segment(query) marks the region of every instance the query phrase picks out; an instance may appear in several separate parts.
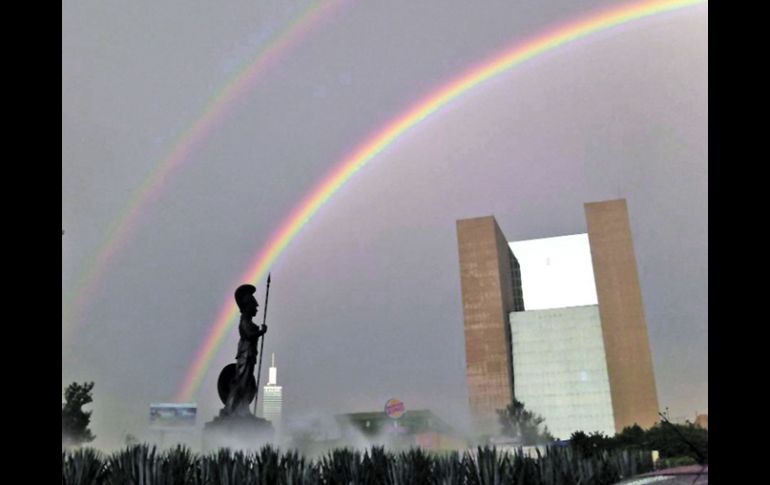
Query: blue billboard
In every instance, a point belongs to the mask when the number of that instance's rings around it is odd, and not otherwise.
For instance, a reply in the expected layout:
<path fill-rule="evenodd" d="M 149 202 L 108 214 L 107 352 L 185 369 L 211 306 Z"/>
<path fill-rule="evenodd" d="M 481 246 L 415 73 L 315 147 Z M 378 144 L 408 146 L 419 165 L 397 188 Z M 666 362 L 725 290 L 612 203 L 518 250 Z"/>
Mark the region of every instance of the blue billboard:
<path fill-rule="evenodd" d="M 150 405 L 150 427 L 156 429 L 176 429 L 190 427 L 195 425 L 197 410 L 197 404 L 193 403 L 156 403 Z"/>

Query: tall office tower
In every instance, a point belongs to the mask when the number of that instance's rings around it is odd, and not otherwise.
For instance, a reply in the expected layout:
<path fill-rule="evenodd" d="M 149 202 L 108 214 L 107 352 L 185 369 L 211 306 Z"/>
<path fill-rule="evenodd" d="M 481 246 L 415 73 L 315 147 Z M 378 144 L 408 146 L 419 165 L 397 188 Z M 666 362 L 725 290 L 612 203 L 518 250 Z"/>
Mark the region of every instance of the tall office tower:
<path fill-rule="evenodd" d="M 585 204 L 588 234 L 516 242 L 509 245 L 492 216 L 457 221 L 470 408 L 477 418 L 492 416 L 516 398 L 546 419 L 546 423 L 556 436 L 567 439 L 573 430 L 598 431 L 611 434 L 635 423 L 647 428 L 656 422 L 658 408 L 651 358 L 625 200 Z M 534 308 L 525 312 L 522 293 L 529 295 L 526 306 Z"/>
<path fill-rule="evenodd" d="M 504 408 L 513 401 L 513 380 L 511 354 L 511 338 L 508 317 L 509 312 L 524 310 L 518 261 L 513 255 L 503 234 L 492 216 L 457 221 L 457 225 L 466 350 L 466 367 L 471 409 L 477 418 L 495 419 L 497 410 Z"/>
<path fill-rule="evenodd" d="M 649 427 L 658 421 L 658 402 L 648 335 L 637 271 L 626 201 L 622 199 L 610 201 L 585 204 L 585 209 L 605 348 L 616 431 L 637 423 L 643 427 Z"/>
<path fill-rule="evenodd" d="M 275 355 L 273 353 L 272 358 L 271 365 L 269 369 L 268 380 L 267 384 L 263 387 L 262 402 L 262 416 L 271 422 L 278 435 L 280 433 L 281 425 L 282 403 L 282 386 L 277 385 L 277 369 L 275 365 Z"/>

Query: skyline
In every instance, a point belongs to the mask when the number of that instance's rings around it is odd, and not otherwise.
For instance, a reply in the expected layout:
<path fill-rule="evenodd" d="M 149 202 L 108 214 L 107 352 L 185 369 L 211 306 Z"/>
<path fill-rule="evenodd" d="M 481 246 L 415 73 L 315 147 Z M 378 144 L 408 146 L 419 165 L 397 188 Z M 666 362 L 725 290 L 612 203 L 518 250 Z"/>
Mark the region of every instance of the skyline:
<path fill-rule="evenodd" d="M 254 147 L 276 151 L 275 153 L 291 153 L 290 147 L 297 144 L 280 143 L 281 141 L 288 141 L 285 137 L 276 136 L 278 133 L 270 129 L 270 123 L 265 119 L 255 124 L 247 119 L 260 111 L 249 111 L 245 106 L 235 111 L 241 112 L 234 114 L 239 123 L 225 122 L 221 130 L 212 136 L 212 143 L 190 160 L 190 167 L 179 174 L 179 179 L 169 189 L 171 197 L 153 207 L 153 211 L 148 213 L 146 224 L 150 227 L 137 233 L 131 246 L 126 248 L 125 253 L 117 258 L 116 268 L 112 270 L 113 274 L 105 276 L 105 287 L 109 291 L 96 296 L 94 306 L 86 311 L 86 320 L 100 322 L 98 326 L 91 324 L 77 331 L 76 341 L 63 349 L 63 382 L 80 375 L 88 374 L 88 369 L 94 369 L 94 362 L 104 362 L 105 350 L 99 348 L 103 346 L 108 347 L 118 341 L 126 346 L 124 351 L 118 350 L 118 360 L 125 363 L 126 351 L 147 354 L 149 361 L 157 364 L 163 363 L 161 367 L 169 377 L 174 374 L 178 376 L 190 358 L 183 355 L 191 355 L 191 348 L 201 341 L 200 334 L 212 317 L 204 317 L 214 311 L 231 290 L 228 289 L 233 274 L 241 272 L 237 270 L 238 265 L 249 259 L 241 256 L 255 246 L 250 240 L 262 238 L 263 241 L 272 224 L 269 222 L 282 218 L 299 197 L 297 195 L 307 191 L 302 188 L 312 185 L 327 168 L 321 162 L 339 158 L 336 155 L 315 157 L 319 161 L 315 166 L 302 166 L 300 163 L 292 171 L 285 171 L 291 164 L 258 164 L 258 177 L 249 177 L 250 170 L 247 165 L 233 164 L 234 172 L 218 161 L 216 165 L 221 170 L 212 172 L 203 162 L 208 156 L 217 154 L 216 158 L 224 157 L 232 162 L 238 158 L 237 153 L 245 154 L 253 151 Z M 549 109 L 532 111 L 533 106 L 522 105 L 520 90 L 534 94 L 560 76 L 553 76 L 554 70 L 559 68 L 554 65 L 572 59 L 572 72 L 577 72 L 581 77 L 578 80 L 573 75 L 572 93 L 582 93 L 580 96 L 561 106 L 568 106 L 576 101 L 580 104 L 582 96 L 584 101 L 590 103 L 587 97 L 594 101 L 600 98 L 588 95 L 591 91 L 580 91 L 576 86 L 582 82 L 586 87 L 594 83 L 591 89 L 596 89 L 596 79 L 591 79 L 591 69 L 575 69 L 574 60 L 584 60 L 597 56 L 600 51 L 610 50 L 602 54 L 605 59 L 612 59 L 622 74 L 616 77 L 627 82 L 634 77 L 629 75 L 629 69 L 639 69 L 642 65 L 634 65 L 627 58 L 620 58 L 611 52 L 614 44 L 622 44 L 623 48 L 616 49 L 621 53 L 634 45 L 633 40 L 638 42 L 636 49 L 662 48 L 665 41 L 641 42 L 634 37 L 653 39 L 651 31 L 662 35 L 665 40 L 667 35 L 672 38 L 682 35 L 682 26 L 685 25 L 696 32 L 703 32 L 703 29 L 698 30 L 703 23 L 707 10 L 698 8 L 690 14 L 672 15 L 659 21 L 646 22 L 637 29 L 615 33 L 581 45 L 577 50 L 573 49 L 565 53 L 548 56 L 548 58 L 531 65 L 520 75 L 504 77 L 462 103 L 453 104 L 428 126 L 415 131 L 396 149 L 384 155 L 390 161 L 368 167 L 365 175 L 363 174 L 357 180 L 358 188 L 354 183 L 326 206 L 320 219 L 314 219 L 307 227 L 302 238 L 296 242 L 274 270 L 275 303 L 272 302 L 270 319 L 284 324 L 276 323 L 277 327 L 271 326 L 276 338 L 274 350 L 282 354 L 291 354 L 285 345 L 294 338 L 298 343 L 308 337 L 299 338 L 304 328 L 314 344 L 322 344 L 311 352 L 314 357 L 328 362 L 321 364 L 321 367 L 329 367 L 329 355 L 324 348 L 334 341 L 319 336 L 310 323 L 304 327 L 287 327 L 285 321 L 311 322 L 320 318 L 328 328 L 335 321 L 333 305 L 328 304 L 335 300 L 329 297 L 332 295 L 316 285 L 323 284 L 324 274 L 336 274 L 324 260 L 338 263 L 353 254 L 349 260 L 350 268 L 341 270 L 339 265 L 334 264 L 340 277 L 334 289 L 344 293 L 356 287 L 359 293 L 363 288 L 369 288 L 367 294 L 376 294 L 375 289 L 394 291 L 394 281 L 404 281 L 393 273 L 383 268 L 382 262 L 376 259 L 367 261 L 362 251 L 365 247 L 378 259 L 387 259 L 401 253 L 407 261 L 417 262 L 414 256 L 403 252 L 409 246 L 410 237 L 397 238 L 404 235 L 403 230 L 418 228 L 412 215 L 403 220 L 393 219 L 397 212 L 405 207 L 397 202 L 393 205 L 392 200 L 384 218 L 378 225 L 362 218 L 360 213 L 350 210 L 363 206 L 361 202 L 366 201 L 366 204 L 376 207 L 388 187 L 398 185 L 396 181 L 407 182 L 404 190 L 399 190 L 405 203 L 407 200 L 420 209 L 417 212 L 436 220 L 433 227 L 444 227 L 448 217 L 454 217 L 454 220 L 463 216 L 463 212 L 475 210 L 472 204 L 461 205 L 459 200 L 448 203 L 450 207 L 441 207 L 438 214 L 436 208 L 429 210 L 430 204 L 421 197 L 439 194 L 451 187 L 457 188 L 457 180 L 452 177 L 469 179 L 465 174 L 468 171 L 457 166 L 461 153 L 449 156 L 450 147 L 458 147 L 449 141 L 454 135 L 459 140 L 462 132 L 466 145 L 464 155 L 468 156 L 480 139 L 488 146 L 490 141 L 495 148 L 484 147 L 483 153 L 488 159 L 500 156 L 495 154 L 515 153 L 515 151 L 507 150 L 500 125 L 490 124 L 478 115 L 485 112 L 487 120 L 500 120 L 500 115 L 503 115 L 502 121 L 509 113 L 517 113 L 521 116 L 529 109 L 534 129 L 540 123 L 538 116 L 542 117 Z M 84 139 L 68 136 L 68 130 L 79 130 L 77 123 L 67 123 L 68 113 L 72 113 L 72 104 L 78 97 L 67 97 L 68 89 L 78 89 L 75 84 L 67 84 L 67 75 L 75 72 L 70 69 L 73 65 L 67 63 L 67 42 L 63 42 L 63 226 L 68 230 L 63 240 L 63 286 L 66 287 L 71 282 L 72 270 L 88 251 L 88 247 L 93 247 L 94 237 L 90 237 L 90 243 L 80 247 L 74 243 L 83 243 L 83 235 L 90 233 L 98 237 L 99 220 L 105 221 L 110 207 L 122 204 L 117 194 L 126 192 L 125 188 L 111 189 L 100 195 L 99 187 L 107 187 L 118 182 L 124 187 L 129 186 L 143 171 L 131 164 L 116 164 L 114 173 L 88 169 L 87 171 L 76 170 L 78 163 L 83 163 L 83 160 L 99 161 L 90 154 L 98 145 L 81 144 Z M 362 8 L 358 5 L 343 12 L 329 23 L 338 27 L 332 31 L 322 30 L 315 34 L 324 40 L 320 42 L 318 38 L 312 48 L 305 44 L 305 50 L 311 51 L 313 55 L 309 56 L 300 47 L 298 56 L 303 56 L 301 63 L 299 59 L 292 59 L 279 69 L 276 80 L 265 80 L 262 91 L 258 86 L 245 104 L 253 107 L 264 106 L 264 102 L 271 99 L 266 93 L 281 97 L 281 89 L 290 91 L 295 86 L 287 82 L 290 79 L 302 80 L 303 76 L 287 77 L 291 69 L 304 71 L 307 78 L 307 66 L 313 66 L 310 72 L 321 74 L 331 65 L 332 78 L 320 78 L 334 81 L 332 84 L 326 84 L 326 88 L 321 89 L 324 84 L 317 84 L 318 76 L 310 76 L 310 84 L 297 84 L 299 91 L 294 91 L 294 97 L 297 93 L 309 94 L 312 102 L 307 106 L 327 109 L 332 106 L 327 100 L 334 96 L 336 110 L 347 109 L 349 113 L 359 112 L 368 105 L 360 103 L 365 99 L 355 95 L 369 91 L 378 84 L 374 82 L 377 71 L 353 70 L 352 66 L 359 64 L 348 62 L 350 68 L 346 76 L 344 69 L 340 72 L 340 57 L 334 62 L 334 53 L 339 53 L 339 49 L 324 51 L 320 50 L 324 44 L 340 47 L 342 44 L 336 41 L 350 35 L 341 25 L 360 28 L 363 25 L 370 25 L 372 20 L 382 13 L 392 14 L 400 9 L 396 8 L 387 12 L 375 7 Z M 641 202 L 633 197 L 639 186 L 644 184 L 628 183 L 635 178 L 644 182 L 645 171 L 631 165 L 623 169 L 603 170 L 604 176 L 609 175 L 610 182 L 597 184 L 595 181 L 586 185 L 585 190 L 578 187 L 578 191 L 564 187 L 570 198 L 597 199 L 594 195 L 615 195 L 607 192 L 617 192 L 621 180 L 626 180 L 622 185 L 626 185 L 626 194 L 630 205 Z M 666 59 L 645 58 L 645 64 L 648 68 L 651 63 L 665 73 L 667 68 L 675 70 L 660 76 L 661 79 L 650 76 L 635 80 L 635 82 L 655 84 L 657 82 L 674 92 L 679 85 L 675 83 L 666 83 L 665 80 L 677 79 L 672 76 L 675 71 L 678 75 L 686 77 L 689 71 L 690 79 L 704 79 L 697 77 L 698 70 L 678 69 L 677 61 L 671 61 L 672 57 L 680 56 L 677 59 L 691 58 L 694 51 L 702 55 L 705 52 L 705 44 L 680 42 L 676 45 L 683 54 L 667 53 Z M 321 136 L 319 121 L 325 118 L 310 115 L 304 124 L 305 128 L 315 129 L 300 129 L 299 132 L 310 134 L 300 146 L 291 148 L 297 152 L 289 157 L 300 161 L 304 157 L 298 155 L 302 153 L 302 146 L 307 146 L 304 150 L 327 150 L 327 154 L 344 150 L 344 144 L 333 142 L 339 139 L 344 130 L 330 126 L 326 136 Z M 366 307 L 367 304 L 392 317 L 402 313 L 400 310 L 387 309 L 367 295 L 359 303 L 346 302 L 344 306 L 337 309 L 337 313 L 344 321 L 335 325 L 335 332 L 348 332 L 353 342 L 364 343 L 370 340 L 365 335 L 356 333 L 350 325 L 360 320 L 356 315 L 361 313 L 358 307 Z M 425 310 L 416 307 L 417 301 L 410 301 L 410 298 L 403 293 L 403 288 L 392 293 L 393 301 L 405 302 L 411 311 L 401 314 L 409 321 L 421 321 L 421 315 L 426 316 L 440 307 L 435 304 L 444 298 L 452 298 L 452 285 L 451 281 L 438 293 L 428 299 Z M 647 121 L 644 117 L 645 110 L 632 109 L 631 114 L 643 115 L 635 119 L 621 119 L 622 124 L 654 127 L 655 125 L 675 127 L 679 134 L 671 141 L 696 139 L 700 134 L 705 134 L 705 124 L 695 122 L 695 138 L 685 133 L 673 118 L 661 125 L 660 121 L 650 122 L 656 118 L 653 116 L 654 110 L 649 110 L 651 116 Z M 402 81 L 398 76 L 392 79 L 390 95 L 378 96 L 378 102 L 383 102 L 383 106 L 404 105 L 403 96 L 391 88 L 400 85 L 404 86 L 404 82 L 414 82 L 437 65 L 435 62 L 420 67 L 420 62 L 415 62 L 416 70 L 404 78 L 406 71 L 402 70 Z M 462 71 L 462 65 L 468 65 L 468 61 L 446 66 L 439 72 L 430 76 L 433 80 L 420 83 L 424 87 L 416 92 L 430 92 L 430 86 L 440 84 L 442 79 L 446 79 L 452 72 Z M 581 154 L 584 186 L 587 183 L 591 163 L 595 164 L 609 156 L 611 158 L 617 148 L 610 143 L 608 149 L 599 157 L 590 157 L 590 153 Z M 467 59 L 483 57 L 477 54 L 485 49 L 483 46 L 510 45 L 511 42 L 498 42 L 496 39 L 487 37 L 479 46 L 464 51 L 454 44 L 447 52 L 464 52 Z M 155 401 L 169 397 L 168 390 L 163 391 L 163 383 L 150 379 L 146 388 L 141 389 L 135 384 L 128 384 L 136 388 L 138 396 L 157 395 Z M 519 100 L 519 107 L 514 110 L 490 110 L 490 101 L 497 97 L 499 106 L 500 95 L 495 96 L 495 93 L 504 93 Z M 235 214 L 243 202 L 252 199 L 249 181 L 257 181 L 255 187 L 262 191 L 256 199 L 263 203 L 248 209 L 238 218 L 227 218 L 224 214 Z M 574 223 L 557 215 L 544 224 L 554 226 L 562 233 L 581 232 Z M 614 136 L 625 133 L 644 133 L 644 130 L 623 130 L 614 133 L 611 124 L 595 125 L 593 136 L 597 134 L 596 127 L 599 131 L 598 134 L 609 140 Z M 425 254 L 425 249 L 441 241 L 447 229 L 440 229 L 411 248 L 420 248 L 421 254 Z M 360 134 L 352 137 L 360 139 L 372 129 L 365 126 L 378 126 L 379 122 L 357 123 L 354 116 L 344 123 L 346 126 L 359 126 L 352 129 Z M 426 133 L 442 133 L 443 148 L 421 146 L 419 139 L 426 139 Z M 679 118 L 705 121 L 705 105 L 697 106 L 693 115 L 693 109 L 679 113 Z M 468 12 L 461 9 L 459 5 L 453 5 L 446 10 L 454 13 L 445 20 L 444 27 L 456 26 L 456 21 Z M 695 182 L 693 187 L 699 194 L 706 194 L 706 185 L 705 171 L 697 168 L 695 173 L 702 173 L 690 181 Z M 292 304 L 299 294 L 302 298 L 309 298 L 311 304 L 320 314 L 314 314 L 303 309 L 298 311 L 296 303 Z M 278 110 L 267 110 L 276 117 L 273 121 L 280 120 L 278 126 L 293 126 L 284 124 L 290 120 L 296 124 L 301 119 L 291 115 L 291 109 L 286 112 L 288 117 L 277 117 Z M 424 273 L 415 273 L 416 266 L 402 265 L 397 266 L 412 279 L 425 280 Z M 530 156 L 534 155 L 536 160 L 547 154 L 547 150 L 543 151 L 542 137 L 534 136 L 535 146 Z M 641 155 L 655 152 L 669 145 L 662 145 L 658 136 L 649 138 L 649 145 L 653 152 L 640 150 Z M 537 223 L 527 222 L 528 228 L 521 228 L 530 232 L 522 237 L 536 237 L 544 234 L 543 228 L 537 229 Z M 494 205 L 497 204 L 502 209 L 511 202 L 488 202 L 476 208 L 489 212 L 492 208 L 497 215 L 504 211 L 497 211 Z M 391 337 L 391 345 L 399 341 L 403 345 L 409 338 L 419 336 L 419 330 L 405 330 L 404 335 L 395 340 Z M 256 146 L 251 139 L 257 133 L 242 129 L 249 126 L 258 126 L 269 132 L 268 134 L 257 134 L 260 141 Z M 700 153 L 691 140 L 682 145 L 673 144 L 666 149 L 678 149 L 680 152 L 694 149 L 697 151 L 691 153 Z M 133 381 L 138 382 L 146 374 L 139 366 L 129 363 L 130 374 L 137 377 Z M 91 123 L 93 129 L 114 126 L 103 118 L 94 124 L 92 117 L 85 117 L 86 122 Z M 402 35 L 412 32 L 404 26 L 418 24 L 416 20 L 403 23 L 405 18 L 391 24 L 403 30 Z M 542 28 L 564 20 L 552 12 L 550 19 L 541 20 L 539 26 Z M 406 173 L 405 157 L 423 161 L 422 168 L 414 166 Z M 301 375 L 296 373 L 300 369 L 292 366 L 292 359 L 285 361 L 288 368 L 283 372 L 286 379 L 294 373 L 295 376 Z M 552 215 L 556 207 L 546 208 L 544 202 L 539 203 L 546 210 L 537 214 L 530 210 L 533 215 L 547 220 L 549 211 Z M 705 104 L 705 84 L 690 94 Z M 142 342 L 139 336 L 149 332 L 159 336 L 157 342 Z M 553 190 L 540 182 L 540 195 L 532 200 L 545 200 L 543 197 Z M 224 197 L 216 198 L 216 191 L 210 190 L 227 181 L 227 191 L 220 191 Z M 217 355 L 213 368 L 227 362 L 231 357 L 227 355 Z M 364 233 L 372 229 L 372 236 L 360 235 L 350 232 L 357 223 Z M 431 261 L 423 271 L 435 270 L 439 259 L 427 258 L 424 261 Z M 72 157 L 72 147 L 89 156 L 77 163 L 78 157 Z M 227 349 L 233 346 L 231 335 L 226 337 L 222 354 L 230 353 Z M 80 73 L 90 73 L 97 78 L 103 71 L 90 71 L 82 68 L 85 67 L 81 57 Z M 170 281 L 183 281 L 182 288 L 168 289 L 168 284 L 162 284 Z M 81 184 L 86 180 L 99 179 L 101 173 L 108 176 L 102 179 L 102 184 Z M 622 87 L 611 82 L 607 85 L 607 73 L 602 71 L 605 87 L 616 89 Z M 528 99 L 539 99 L 540 106 L 558 105 L 555 100 L 544 102 L 537 95 Z M 183 345 L 173 352 L 168 350 L 168 342 L 177 341 Z M 692 157 L 696 163 L 693 167 L 706 165 L 705 157 Z M 516 220 L 516 209 L 507 211 L 508 215 L 499 215 L 508 218 L 507 220 Z M 438 388 L 445 388 L 449 381 L 445 376 L 437 381 Z M 490 179 L 483 184 L 473 184 L 486 190 L 494 186 Z M 536 33 L 538 29 L 533 28 L 517 37 L 521 39 Z M 368 275 L 366 271 L 356 275 L 356 268 L 377 268 Z M 421 14 L 431 13 L 428 7 L 411 7 Z M 388 112 L 393 113 L 400 109 L 381 109 L 382 116 L 388 120 Z M 569 119 L 572 114 L 558 111 L 553 112 L 557 119 L 561 116 Z M 668 207 L 675 199 L 663 197 L 658 200 Z M 276 181 L 280 181 L 280 189 L 276 191 L 266 191 Z M 84 233 L 81 221 L 89 220 L 91 229 Z M 293 297 L 278 291 L 288 291 L 286 286 L 279 290 L 279 285 L 287 284 L 290 287 Z M 539 175 L 540 169 L 534 171 L 532 181 L 544 180 Z M 105 395 L 111 395 L 116 387 L 108 383 Z M 127 136 L 128 130 L 108 131 L 108 133 L 123 134 L 118 136 Z M 420 58 L 420 48 L 416 52 L 409 52 L 409 58 Z M 333 250 L 335 244 L 342 249 L 348 249 L 348 255 Z M 486 19 L 494 17 L 492 8 L 484 13 Z M 664 90 L 659 90 L 658 96 L 664 93 L 660 101 L 669 99 Z M 644 137 L 639 139 L 637 150 L 645 146 Z M 322 63 L 308 64 L 309 59 L 323 59 Z M 311 291 L 307 280 L 318 280 Z M 580 154 L 568 146 L 562 147 L 565 154 L 571 151 Z M 653 357 L 658 361 L 655 342 L 653 341 Z M 350 51 L 343 51 L 342 60 L 352 55 Z M 110 93 L 110 82 L 102 89 L 104 93 Z M 645 291 L 644 270 L 641 267 L 643 292 Z M 409 282 L 405 287 L 415 289 L 420 286 Z M 635 146 L 633 138 L 621 145 Z M 453 314 L 441 309 L 436 316 Z M 442 160 L 437 166 L 424 160 Z M 284 105 L 297 107 L 299 105 L 285 102 L 288 98 L 282 100 Z M 368 77 L 371 82 L 359 81 L 359 76 Z M 463 113 L 459 118 L 465 118 L 465 122 L 458 124 L 458 113 Z M 516 136 L 518 140 L 526 138 L 521 131 Z M 215 403 L 207 402 L 201 408 L 215 406 Z M 329 372 L 330 376 L 342 376 L 344 373 Z M 553 127 L 564 126 L 552 121 L 548 124 Z M 302 357 L 293 362 L 301 368 Z M 339 104 L 345 98 L 354 104 Z M 617 116 L 619 113 L 610 110 L 604 113 Z M 641 220 L 650 220 L 649 215 L 640 215 Z M 257 285 L 260 293 L 264 290 L 264 283 Z M 193 322 L 191 325 L 181 325 L 173 322 Z M 313 385 L 308 388 L 310 396 L 314 396 Z M 451 268 L 439 271 L 451 275 Z M 179 308 L 180 301 L 191 308 Z M 244 140 L 250 140 L 248 145 L 240 148 Z M 402 102 L 386 102 L 400 97 Z M 424 183 L 432 178 L 432 188 Z M 375 25 L 388 25 L 387 19 Z M 100 392 L 100 382 L 97 380 L 96 392 Z M 203 385 L 206 386 L 206 381 L 211 381 L 211 371 Z M 627 96 L 623 101 L 628 102 L 635 99 Z M 686 166 L 674 169 L 686 172 Z M 245 232 L 239 230 L 245 223 L 247 230 Z M 123 117 L 116 117 L 114 121 L 127 120 Z M 371 183 L 378 180 L 382 185 L 376 186 Z M 390 243 L 390 249 L 383 245 L 383 241 Z M 327 53 L 323 57 L 314 55 L 321 52 Z M 485 22 L 472 23 L 472 25 L 486 25 Z M 665 110 L 669 117 L 674 115 L 670 110 Z M 334 228 L 332 234 L 323 227 Z M 99 404 L 98 394 L 95 396 L 95 405 Z M 437 59 L 441 59 L 442 55 L 431 54 Z M 123 178 L 119 177 L 122 170 L 127 176 Z M 435 370 L 427 370 L 426 378 Z M 647 180 L 647 189 L 654 180 Z M 649 304 L 650 298 L 645 295 L 645 302 Z M 452 390 L 453 400 L 459 400 Z M 509 95 L 506 86 L 513 88 Z M 372 236 L 380 237 L 380 241 L 375 241 Z M 104 373 L 113 366 L 105 366 Z M 298 382 L 307 382 L 306 378 L 301 378 Z M 118 142 L 119 138 L 112 137 L 113 142 Z M 279 143 L 273 143 L 270 140 L 276 138 Z M 410 173 L 409 178 L 404 178 L 403 174 Z M 705 226 L 696 226 L 700 232 Z M 385 325 L 381 316 L 379 325 Z M 246 223 L 244 217 L 254 221 Z M 188 18 L 195 18 L 193 11 Z M 584 145 L 590 152 L 591 145 Z M 137 103 L 138 108 L 147 105 Z M 427 156 L 433 150 L 434 157 Z M 562 164 L 562 167 L 570 167 L 570 164 Z M 205 282 L 199 276 L 206 275 Z M 549 165 L 547 162 L 543 166 L 546 170 Z M 392 174 L 401 173 L 394 179 Z M 295 6 L 306 8 L 307 4 Z M 546 70 L 545 78 L 540 72 Z M 283 103 L 275 101 L 276 107 Z M 568 109 L 569 112 L 577 112 L 575 109 Z M 661 160 L 668 157 L 653 157 Z M 73 192 L 74 187 L 78 187 L 79 191 Z M 502 4 L 494 8 L 505 8 Z M 63 29 L 67 40 L 67 29 Z M 418 156 L 414 149 L 422 152 Z M 98 206 L 88 202 L 99 202 Z M 334 406 L 331 402 L 323 406 Z M 659 112 L 662 107 L 654 106 Z M 84 24 L 86 27 L 92 27 L 92 24 Z M 241 32 L 248 31 L 248 28 L 241 29 Z M 564 68 L 567 74 L 571 68 Z M 647 254 L 661 254 L 654 251 Z M 163 292 L 163 299 L 157 298 Z M 440 45 L 430 45 L 434 49 Z M 120 143 L 115 143 L 113 146 L 119 147 Z M 160 285 L 146 282 L 159 282 Z M 439 172 L 435 170 L 444 165 Z M 593 184 L 594 187 L 590 189 L 587 186 Z M 434 199 L 448 202 L 442 198 Z M 372 402 L 381 400 L 371 398 Z M 453 172 L 450 167 L 458 168 Z M 648 88 L 650 94 L 655 91 Z M 421 96 L 409 96 L 414 99 Z M 312 247 L 314 241 L 319 244 Z M 360 375 L 354 381 L 360 381 Z M 691 107 L 691 102 L 684 106 Z M 471 173 L 470 181 L 475 176 Z M 258 183 L 265 179 L 265 184 Z M 445 248 L 440 253 L 447 253 Z M 457 294 L 454 297 L 456 301 L 459 297 Z M 477 18 L 481 15 L 475 11 Z M 330 91 L 332 85 L 337 87 Z M 464 196 L 466 202 L 471 200 Z M 343 226 L 338 223 L 346 221 Z M 706 65 L 699 64 L 701 69 Z M 174 355 L 163 355 L 165 352 Z M 370 47 L 377 48 L 374 43 Z M 184 331 L 184 335 L 176 335 Z M 658 189 L 662 186 L 657 182 Z M 663 348 L 664 356 L 667 349 Z M 580 135 L 574 141 L 581 139 Z M 227 143 L 222 143 L 224 140 L 229 140 Z M 673 167 L 668 167 L 669 173 Z M 229 197 L 230 203 L 225 202 Z M 368 19 L 369 23 L 361 19 Z M 383 62 L 387 62 L 387 55 Z M 381 278 L 374 278 L 375 274 Z M 303 126 L 300 122 L 297 127 Z M 676 25 L 673 29 L 669 26 Z M 84 138 L 90 140 L 90 136 Z"/>

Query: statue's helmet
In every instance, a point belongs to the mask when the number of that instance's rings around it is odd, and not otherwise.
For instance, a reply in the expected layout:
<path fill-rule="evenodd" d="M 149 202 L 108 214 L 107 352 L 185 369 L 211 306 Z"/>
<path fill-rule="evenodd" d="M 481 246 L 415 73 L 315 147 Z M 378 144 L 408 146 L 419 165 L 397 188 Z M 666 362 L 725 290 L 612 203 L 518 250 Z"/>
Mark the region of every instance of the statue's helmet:
<path fill-rule="evenodd" d="M 256 292 L 256 287 L 250 284 L 245 284 L 238 287 L 235 291 L 234 295 L 236 303 L 241 311 L 243 313 L 249 305 L 250 301 L 252 301 L 254 293 Z"/>

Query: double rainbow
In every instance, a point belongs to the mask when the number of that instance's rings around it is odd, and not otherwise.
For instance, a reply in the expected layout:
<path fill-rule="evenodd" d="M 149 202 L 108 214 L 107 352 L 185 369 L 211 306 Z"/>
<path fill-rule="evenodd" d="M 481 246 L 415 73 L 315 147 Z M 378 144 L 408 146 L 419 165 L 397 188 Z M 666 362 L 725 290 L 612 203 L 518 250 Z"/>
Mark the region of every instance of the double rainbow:
<path fill-rule="evenodd" d="M 448 103 L 488 80 L 509 70 L 532 58 L 561 46 L 596 33 L 640 19 L 706 2 L 702 0 L 666 1 L 636 2 L 609 9 L 557 27 L 522 43 L 518 43 L 441 87 L 380 129 L 335 165 L 333 169 L 295 208 L 256 256 L 246 272 L 234 283 L 234 287 L 244 282 L 256 282 L 261 280 L 274 262 L 302 228 L 318 211 L 354 174 L 411 128 L 423 121 Z M 192 400 L 225 336 L 235 320 L 237 310 L 228 295 L 215 322 L 198 351 L 176 396 L 179 403 Z"/>
<path fill-rule="evenodd" d="M 304 40 L 310 32 L 344 4 L 344 0 L 320 0 L 311 4 L 265 46 L 250 63 L 242 69 L 212 97 L 200 116 L 180 135 L 167 155 L 162 159 L 134 192 L 128 204 L 107 230 L 107 236 L 101 247 L 87 263 L 83 272 L 64 300 L 63 322 L 71 326 L 80 319 L 80 313 L 95 291 L 111 261 L 120 252 L 136 229 L 143 210 L 158 197 L 173 171 L 182 165 L 216 128 L 236 104 L 237 100 L 252 90 L 256 82 L 267 74 L 270 67 L 285 59 L 286 55 Z M 63 338 L 66 325 L 63 325 Z"/>

